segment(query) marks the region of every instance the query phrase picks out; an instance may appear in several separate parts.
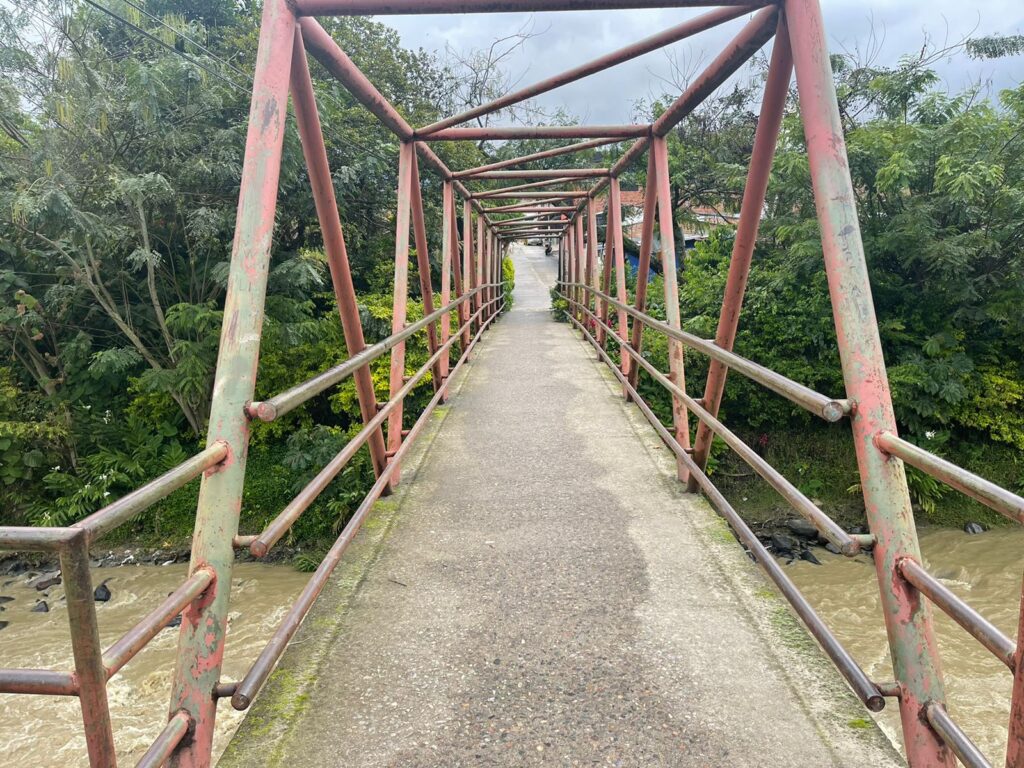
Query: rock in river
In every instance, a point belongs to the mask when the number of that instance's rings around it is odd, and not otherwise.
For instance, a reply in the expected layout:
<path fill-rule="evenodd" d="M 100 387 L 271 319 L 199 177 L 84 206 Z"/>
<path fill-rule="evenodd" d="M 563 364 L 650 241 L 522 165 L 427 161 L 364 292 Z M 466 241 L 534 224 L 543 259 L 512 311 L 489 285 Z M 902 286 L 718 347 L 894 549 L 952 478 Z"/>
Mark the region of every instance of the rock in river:
<path fill-rule="evenodd" d="M 112 596 L 111 590 L 106 585 L 110 579 L 106 579 L 94 589 L 94 600 L 97 602 L 106 602 L 110 600 Z"/>
<path fill-rule="evenodd" d="M 797 555 L 802 548 L 799 541 L 793 537 L 785 534 L 777 533 L 771 534 L 771 547 L 777 555 L 784 557 L 793 557 Z"/>
<path fill-rule="evenodd" d="M 785 525 L 794 536 L 811 541 L 816 541 L 818 538 L 818 531 L 816 527 L 808 521 L 802 518 L 787 519 Z"/>
<path fill-rule="evenodd" d="M 28 586 L 34 588 L 39 591 L 43 591 L 53 586 L 61 583 L 61 576 L 59 570 L 42 574 L 34 578 L 28 582 Z"/>

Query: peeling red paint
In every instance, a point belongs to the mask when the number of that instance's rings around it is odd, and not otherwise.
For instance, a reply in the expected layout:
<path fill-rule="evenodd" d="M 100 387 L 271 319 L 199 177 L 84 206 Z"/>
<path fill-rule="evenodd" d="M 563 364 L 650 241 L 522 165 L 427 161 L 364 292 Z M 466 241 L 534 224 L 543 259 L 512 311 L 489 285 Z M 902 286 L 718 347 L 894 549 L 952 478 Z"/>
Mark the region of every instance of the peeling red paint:
<path fill-rule="evenodd" d="M 874 445 L 874 436 L 880 431 L 895 431 L 895 423 L 846 158 L 820 9 L 817 0 L 785 0 L 784 6 L 790 34 L 826 268 L 848 399 L 859 403 L 851 422 L 869 523 L 876 540 L 875 561 L 894 670 L 905 695 L 899 700 L 906 748 L 910 766 L 952 766 L 951 756 L 938 736 L 925 722 L 923 706 L 930 701 L 944 703 L 943 686 L 928 608 L 894 568 L 899 557 L 920 558 L 902 463 L 894 463 Z"/>

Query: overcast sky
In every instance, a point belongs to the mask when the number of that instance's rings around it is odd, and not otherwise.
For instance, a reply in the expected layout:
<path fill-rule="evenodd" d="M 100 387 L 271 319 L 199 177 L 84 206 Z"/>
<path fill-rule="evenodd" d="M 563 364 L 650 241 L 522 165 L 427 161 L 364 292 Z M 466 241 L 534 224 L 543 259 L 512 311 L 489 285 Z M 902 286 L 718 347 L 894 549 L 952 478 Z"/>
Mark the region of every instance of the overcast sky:
<path fill-rule="evenodd" d="M 542 13 L 534 14 L 471 14 L 448 16 L 382 17 L 378 19 L 398 29 L 406 46 L 443 52 L 447 46 L 460 51 L 488 46 L 494 39 L 508 35 L 527 25 L 538 34 L 507 61 L 509 72 L 521 87 L 647 36 L 700 13 L 702 9 L 673 9 L 669 10 Z M 920 49 L 927 35 L 938 45 L 970 35 L 1024 33 L 1024 1 L 1014 0 L 823 0 L 825 22 L 833 52 L 875 53 L 875 64 L 893 64 L 901 55 Z M 635 101 L 671 91 L 672 66 L 665 51 L 656 51 L 538 98 L 539 104 L 548 110 L 563 105 L 585 122 L 604 124 L 632 122 Z M 961 53 L 934 66 L 952 92 L 979 79 L 995 91 L 1020 84 L 1024 76 L 1024 56 L 991 61 L 972 61 Z M 744 23 L 743 17 L 670 47 L 671 53 L 683 68 L 707 63 Z"/>

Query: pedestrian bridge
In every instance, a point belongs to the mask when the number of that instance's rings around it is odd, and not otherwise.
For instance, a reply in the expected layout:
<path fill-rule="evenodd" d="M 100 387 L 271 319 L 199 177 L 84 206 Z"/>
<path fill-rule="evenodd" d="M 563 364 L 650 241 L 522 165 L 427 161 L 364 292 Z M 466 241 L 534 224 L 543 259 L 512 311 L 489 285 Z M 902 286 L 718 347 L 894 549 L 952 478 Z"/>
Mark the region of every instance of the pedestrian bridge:
<path fill-rule="evenodd" d="M 766 584 L 711 507 L 677 481 L 675 459 L 586 341 L 553 316 L 549 292 L 556 280 L 556 260 L 537 248 L 512 247 L 517 274 L 513 308 L 488 330 L 472 361 L 452 384 L 452 400 L 428 425 L 419 454 L 406 462 L 401 489 L 371 513 L 342 565 L 220 762 L 221 766 L 635 766 L 898 765 L 902 762 L 878 731 L 849 728 L 864 709 L 812 643 L 793 641 L 793 619 L 779 626 L 778 601 L 764 599 Z"/>
<path fill-rule="evenodd" d="M 989 622 L 922 566 L 904 463 L 1022 523 L 1024 499 L 899 438 L 872 300 L 822 18 L 817 0 L 733 0 L 620 50 L 433 124 L 413 128 L 371 83 L 314 17 L 330 15 L 574 11 L 706 5 L 700 0 L 265 0 L 207 442 L 194 457 L 79 522 L 62 528 L 0 527 L 0 549 L 51 553 L 60 559 L 71 633 L 72 669 L 0 669 L 0 693 L 78 697 L 91 768 L 118 764 L 106 684 L 171 621 L 181 617 L 173 681 L 159 734 L 138 765 L 205 768 L 214 762 L 217 708 L 251 710 L 221 764 L 249 766 L 888 766 L 904 760 L 875 730 L 847 727 L 859 710 L 899 709 L 904 758 L 914 768 L 990 765 L 948 712 L 931 611 L 943 610 L 1007 667 L 1012 682 L 1006 766 L 1024 768 L 1024 648 Z M 794 72 L 846 392 L 819 394 L 732 351 L 778 133 Z M 682 331 L 667 140 L 681 121 L 774 37 L 717 332 L 712 341 Z M 283 147 L 292 113 L 299 131 L 349 358 L 265 402 L 253 402 Z M 838 641 L 704 471 L 715 438 L 726 444 L 841 553 L 872 552 L 892 663 L 892 679 L 871 680 Z M 397 154 L 392 334 L 369 345 L 364 335 L 306 53 L 395 134 Z M 222 679 L 235 553 L 264 557 L 364 446 L 372 459 L 375 480 L 259 656 L 240 680 Z M 850 535 L 717 418 L 729 373 L 747 377 L 823 420 L 850 424 L 870 533 Z M 742 16 L 737 34 L 655 121 L 642 125 L 467 127 L 463 124 Z M 166 495 L 201 476 L 189 574 L 183 583 L 107 649 L 101 647 L 89 563 L 89 547 Z M 263 531 L 238 531 L 251 422 L 275 420 L 352 377 L 363 426 Z M 432 148 L 435 142 L 584 139 L 474 168 L 451 170 Z M 620 177 L 647 155 L 639 266 L 628 290 L 623 245 Z M 710 360 L 700 397 L 684 374 L 684 347 Z M 640 384 L 663 387 L 673 412 L 664 424 L 640 394 Z M 660 264 L 663 304 L 654 318 L 646 303 L 652 257 Z M 660 371 L 644 354 L 644 338 L 665 337 L 670 370 Z M 409 321 L 411 229 L 423 318 Z M 429 357 L 416 371 L 406 364 L 405 341 L 425 334 Z M 552 159 L 584 152 L 601 158 L 602 167 L 548 167 Z M 408 393 L 427 384 L 434 393 L 422 413 L 406 412 Z M 375 389 L 370 365 L 390 356 L 387 392 Z M 440 222 L 425 214 L 424 194 L 440 190 Z M 502 270 L 506 255 L 518 269 L 513 294 Z M 433 188 L 421 183 L 420 160 L 436 177 Z M 555 255 L 521 244 L 540 238 Z M 597 218 L 606 198 L 608 218 L 599 230 Z"/>

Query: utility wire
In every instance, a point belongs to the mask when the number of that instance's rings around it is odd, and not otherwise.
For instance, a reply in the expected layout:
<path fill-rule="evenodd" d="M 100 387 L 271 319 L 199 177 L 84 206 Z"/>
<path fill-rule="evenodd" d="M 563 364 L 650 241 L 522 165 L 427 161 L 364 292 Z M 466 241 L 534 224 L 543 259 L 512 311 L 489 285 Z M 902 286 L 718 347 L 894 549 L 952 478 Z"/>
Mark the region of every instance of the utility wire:
<path fill-rule="evenodd" d="M 131 28 L 148 39 L 171 52 L 184 58 L 196 66 L 240 91 L 247 92 L 248 90 L 234 81 L 226 77 L 221 73 L 205 65 L 188 54 L 166 43 L 148 31 L 92 0 L 84 0 L 84 2 L 123 24 Z"/>
<path fill-rule="evenodd" d="M 185 35 L 148 12 L 142 11 L 148 16 L 203 50 L 212 60 L 237 72 L 251 84 L 249 88 L 239 85 L 236 81 L 205 65 L 195 58 L 160 39 L 148 31 L 93 0 L 83 0 L 89 5 L 130 28 L 169 51 L 181 57 L 234 88 L 244 93 L 251 94 L 252 77 L 228 62 L 218 57 L 189 37 Z M 366 154 L 373 156 L 386 163 L 392 162 L 393 158 L 389 158 L 350 139 L 343 139 L 331 132 L 325 134 L 338 144 L 345 144 Z M 330 94 L 326 94 L 337 108 L 343 109 L 343 105 Z M 141 10 L 128 0 L 122 0 L 132 7 Z"/>
<path fill-rule="evenodd" d="M 121 0 L 122 2 L 153 20 L 162 26 L 170 30 L 183 39 L 187 41 L 197 48 L 205 53 L 208 57 L 225 65 L 244 78 L 251 80 L 246 73 L 226 60 L 221 60 L 217 55 L 194 39 L 190 37 L 142 7 L 137 5 L 129 0 Z"/>

